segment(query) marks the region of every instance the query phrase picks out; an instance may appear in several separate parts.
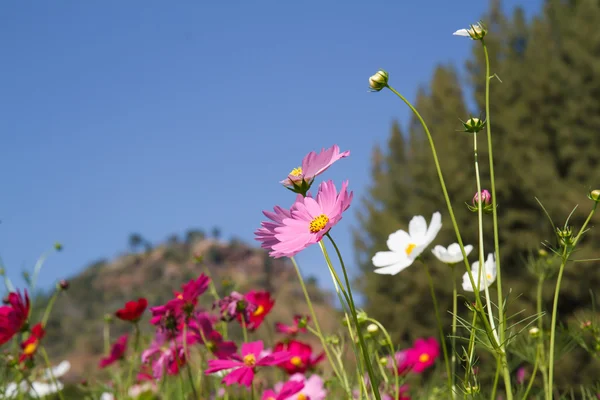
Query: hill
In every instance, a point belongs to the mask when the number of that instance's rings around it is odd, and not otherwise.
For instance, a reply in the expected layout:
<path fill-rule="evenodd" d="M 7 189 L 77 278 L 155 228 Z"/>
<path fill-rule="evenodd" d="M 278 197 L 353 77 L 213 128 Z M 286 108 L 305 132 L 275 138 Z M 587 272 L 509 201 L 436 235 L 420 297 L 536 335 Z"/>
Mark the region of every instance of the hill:
<path fill-rule="evenodd" d="M 255 289 L 270 290 L 276 301 L 275 306 L 264 325 L 255 334 L 260 338 L 270 337 L 275 321 L 290 322 L 295 313 L 308 314 L 296 273 L 288 259 L 270 259 L 266 252 L 235 240 L 228 242 L 205 238 L 201 235 L 189 235 L 185 242 L 174 238 L 154 248 L 146 247 L 145 251 L 124 254 L 111 261 L 104 260 L 93 263 L 78 275 L 71 278 L 69 288 L 56 302 L 47 326 L 46 346 L 52 361 L 70 360 L 72 367 L 68 380 L 75 381 L 98 373 L 97 363 L 103 352 L 104 315 L 111 315 L 127 301 L 146 296 L 150 306 L 162 304 L 171 298 L 180 285 L 204 272 L 212 277 L 220 296 L 228 294 L 233 290 L 244 291 Z M 316 279 L 304 277 L 324 331 L 329 332 L 334 331 L 337 321 L 330 315 L 335 312 L 331 295 L 318 288 Z M 115 321 L 109 325 L 112 339 L 129 328 L 125 322 Z M 201 297 L 201 305 L 208 310 L 212 307 L 213 298 L 207 293 Z M 147 322 L 150 314 L 146 312 L 145 318 L 140 324 L 150 336 L 152 328 Z M 37 298 L 43 305 L 48 298 Z M 240 334 L 234 330 L 232 335 Z"/>

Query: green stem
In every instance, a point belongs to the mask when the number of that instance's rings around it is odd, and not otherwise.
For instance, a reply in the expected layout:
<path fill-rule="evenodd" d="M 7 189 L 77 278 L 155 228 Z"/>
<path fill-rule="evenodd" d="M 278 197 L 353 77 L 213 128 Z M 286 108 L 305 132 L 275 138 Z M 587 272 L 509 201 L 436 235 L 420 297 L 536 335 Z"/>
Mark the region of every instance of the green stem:
<path fill-rule="evenodd" d="M 395 350 L 390 336 L 388 332 L 382 324 L 378 321 L 372 318 L 367 318 L 367 322 L 368 321 L 378 326 L 378 327 L 382 332 L 386 338 L 386 342 L 390 351 L 395 381 L 395 386 L 396 398 L 399 399 L 400 397 L 400 387 L 399 378 L 398 367 L 395 354 Z"/>
<path fill-rule="evenodd" d="M 538 350 L 536 353 L 536 357 L 534 365 L 534 367 L 530 380 L 526 390 L 522 398 L 522 400 L 526 400 L 528 399 L 528 395 L 533 385 L 536 375 L 539 363 L 539 350 L 540 348 L 538 346 Z"/>
<path fill-rule="evenodd" d="M 546 359 L 545 350 L 543 318 L 542 313 L 543 289 L 544 277 L 542 276 L 538 279 L 537 294 L 537 308 L 538 320 L 539 338 L 538 349 L 540 361 L 539 364 L 539 368 L 542 376 L 544 388 L 544 395 L 547 400 L 552 400 L 547 397 L 548 393 L 548 379 L 546 363 Z"/>
<path fill-rule="evenodd" d="M 453 387 L 452 382 L 452 374 L 449 361 L 447 349 L 446 342 L 443 330 L 443 326 L 440 318 L 439 309 L 432 278 L 428 266 L 421 260 L 425 268 L 429 283 L 431 295 L 432 297 L 436 319 L 439 331 L 440 337 L 447 375 L 448 382 L 448 388 L 452 394 Z"/>
<path fill-rule="evenodd" d="M 464 385 L 470 385 L 469 381 L 470 379 L 470 375 L 472 371 L 473 367 L 473 361 L 475 346 L 475 332 L 476 328 L 475 326 L 477 319 L 478 312 L 475 309 L 473 312 L 473 320 L 471 326 L 471 331 L 467 353 L 467 365 L 465 371 Z"/>
<path fill-rule="evenodd" d="M 452 353 L 451 358 L 452 389 L 452 395 L 451 399 L 454 400 L 456 396 L 456 346 L 457 324 L 457 311 L 458 313 L 457 300 L 458 296 L 457 294 L 456 275 L 455 266 L 451 265 L 452 272 L 453 290 L 453 299 L 452 328 L 451 349 Z"/>
<path fill-rule="evenodd" d="M 551 330 L 549 357 L 549 375 L 548 379 L 549 383 L 548 394 L 548 398 L 552 398 L 553 377 L 554 367 L 554 356 L 556 325 L 558 302 L 558 300 L 562 278 L 565 266 L 573 250 L 577 244 L 583 233 L 586 229 L 589 222 L 594 214 L 598 204 L 598 202 L 594 202 L 594 205 L 578 234 L 570 247 L 566 246 L 564 248 L 562 260 L 560 267 L 556 285 L 553 303 Z"/>
<path fill-rule="evenodd" d="M 184 326 L 183 333 L 183 345 L 185 360 L 186 367 L 188 378 L 189 379 L 193 394 L 194 394 L 194 399 L 195 399 L 199 398 L 196 390 L 192 373 L 190 365 L 190 357 L 188 353 L 187 338 L 187 322 Z"/>
<path fill-rule="evenodd" d="M 56 289 L 49 302 L 43 315 L 42 322 L 41 320 L 42 327 L 46 328 L 45 327 L 49 318 L 50 314 L 51 311 L 60 291 L 60 290 Z"/>
<path fill-rule="evenodd" d="M 473 288 L 475 288 L 475 296 L 477 305 L 482 309 L 483 309 L 480 295 L 478 290 L 476 290 L 476 284 L 471 271 L 471 267 L 469 263 L 460 232 L 449 196 L 447 190 L 439 162 L 432 136 L 423 118 L 413 105 L 402 95 L 389 85 L 387 87 L 403 101 L 412 111 L 420 122 L 427 136 L 433 156 L 434 162 L 444 197 L 452 223 L 456 237 L 462 253 L 465 267 Z M 486 318 L 482 318 L 487 331 L 491 334 L 491 328 Z"/>
<path fill-rule="evenodd" d="M 503 358 L 502 363 L 504 370 L 504 381 L 506 390 L 507 400 L 512 400 L 512 388 L 508 369 L 507 358 L 505 347 L 505 328 L 506 324 L 504 312 L 504 302 L 502 289 L 501 266 L 497 205 L 493 156 L 493 150 L 491 131 L 490 106 L 490 65 L 487 47 L 483 39 L 481 41 L 483 47 L 486 65 L 485 99 L 486 109 L 486 120 L 488 148 L 492 203 L 495 256 L 497 272 L 498 310 L 498 315 L 499 325 L 498 329 L 500 349 L 500 356 Z"/>
<path fill-rule="evenodd" d="M 61 391 L 58 386 L 58 382 L 55 376 L 47 353 L 44 347 L 41 347 L 40 349 L 51 379 L 52 384 L 54 385 L 57 391 L 58 395 L 61 400 L 65 400 Z"/>
<path fill-rule="evenodd" d="M 379 392 L 379 382 L 378 378 L 375 374 L 373 368 L 370 358 L 369 352 L 364 339 L 362 331 L 359 324 L 354 301 L 348 275 L 340 252 L 333 238 L 327 233 L 326 235 L 333 245 L 339 259 L 344 276 L 349 298 L 348 305 L 354 321 L 357 332 L 360 348 L 362 349 L 364 361 L 367 368 L 367 372 L 370 380 L 372 390 L 375 396 L 376 400 L 381 400 L 381 396 Z M 321 246 L 326 255 L 326 249 L 321 240 L 320 242 Z"/>
<path fill-rule="evenodd" d="M 501 366 L 501 362 L 499 357 L 497 357 L 497 362 L 496 369 L 493 386 L 491 395 L 490 400 L 496 400 L 496 395 L 500 372 Z"/>
<path fill-rule="evenodd" d="M 242 316 L 241 321 L 242 321 L 243 339 L 245 343 L 248 343 L 248 338 L 247 327 L 246 323 L 245 318 L 246 317 Z"/>
<path fill-rule="evenodd" d="M 342 381 L 341 376 L 336 366 L 332 357 L 328 346 L 324 337 L 316 314 L 311 300 L 307 289 L 298 265 L 294 257 L 291 257 L 291 260 L 294 267 L 297 275 L 311 315 L 313 321 L 316 329 L 317 335 L 326 354 L 328 360 L 332 368 L 335 375 Z M 351 396 L 351 390 L 349 386 L 350 385 L 346 385 L 347 394 Z M 345 384 L 348 384 L 347 379 L 346 380 Z"/>

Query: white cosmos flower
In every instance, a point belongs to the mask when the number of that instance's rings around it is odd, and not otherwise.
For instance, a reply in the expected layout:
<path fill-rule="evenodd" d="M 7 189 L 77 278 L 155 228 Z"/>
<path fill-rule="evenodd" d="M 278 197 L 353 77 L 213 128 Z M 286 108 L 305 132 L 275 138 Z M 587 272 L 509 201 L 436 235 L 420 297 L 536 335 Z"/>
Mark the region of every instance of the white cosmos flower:
<path fill-rule="evenodd" d="M 29 393 L 31 397 L 36 398 L 38 397 L 43 398 L 51 394 L 61 391 L 64 387 L 61 382 L 56 382 L 56 386 L 54 383 L 47 383 L 34 381 L 30 383 L 32 387 Z"/>
<path fill-rule="evenodd" d="M 479 266 L 479 262 L 475 261 L 472 265 L 471 270 L 474 281 L 476 282 L 479 275 L 480 277 L 480 281 L 479 290 L 484 290 L 487 288 L 495 281 L 497 274 L 496 264 L 494 254 L 490 253 L 487 259 L 484 264 L 484 270 L 479 274 L 480 267 Z M 465 291 L 474 292 L 474 289 L 469 278 L 468 271 L 463 276 L 463 281 L 462 286 Z"/>
<path fill-rule="evenodd" d="M 474 40 L 481 40 L 485 36 L 487 32 L 485 27 L 480 23 L 472 25 L 469 29 L 460 29 L 454 32 L 453 35 L 467 37 L 469 37 Z"/>
<path fill-rule="evenodd" d="M 387 245 L 390 251 L 377 252 L 372 259 L 373 265 L 378 268 L 374 272 L 380 274 L 394 275 L 411 265 L 414 261 L 426 248 L 435 238 L 442 226 L 440 212 L 435 212 L 428 227 L 424 216 L 416 216 L 412 218 L 409 224 L 409 232 L 399 230 L 389 235 Z"/>
<path fill-rule="evenodd" d="M 432 252 L 437 259 L 444 263 L 449 264 L 454 264 L 463 261 L 463 256 L 462 252 L 458 243 L 454 243 L 449 245 L 447 249 L 439 245 L 435 246 Z M 473 249 L 473 245 L 468 245 L 463 247 L 467 256 L 468 256 Z"/>
<path fill-rule="evenodd" d="M 54 376 L 54 378 L 58 378 L 63 376 L 64 375 L 70 370 L 71 366 L 70 362 L 66 360 L 64 360 L 56 366 L 45 370 L 42 375 L 42 379 L 47 380 L 52 380 L 52 376 Z"/>

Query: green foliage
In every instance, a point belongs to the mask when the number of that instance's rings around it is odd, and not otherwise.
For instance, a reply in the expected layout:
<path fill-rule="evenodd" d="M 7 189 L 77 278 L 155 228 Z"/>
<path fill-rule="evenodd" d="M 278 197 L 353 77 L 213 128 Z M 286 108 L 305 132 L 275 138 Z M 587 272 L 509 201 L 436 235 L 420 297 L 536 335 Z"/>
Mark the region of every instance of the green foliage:
<path fill-rule="evenodd" d="M 503 287 L 510 295 L 509 315 L 524 311 L 526 315 L 534 315 L 537 278 L 527 271 L 526 254 L 541 248 L 542 241 L 554 242 L 554 233 L 535 197 L 540 199 L 557 225 L 561 226 L 573 207 L 580 204 L 569 223 L 575 227 L 581 226 L 592 204 L 585 196 L 599 182 L 600 116 L 600 58 L 597 50 L 600 46 L 600 3 L 585 0 L 567 2 L 551 0 L 547 2 L 542 13 L 529 22 L 519 8 L 510 16 L 504 15 L 496 1 L 484 21 L 490 30 L 485 39 L 490 50 L 491 72 L 500 78 L 491 80 L 491 114 L 500 234 Z M 419 124 L 413 119 L 406 133 L 394 123 L 386 149 L 375 148 L 373 155 L 372 185 L 359 213 L 360 227 L 355 233 L 357 259 L 365 274 L 361 281 L 369 314 L 386 323 L 394 339 L 406 343 L 418 336 L 435 334 L 435 323 L 424 272 L 418 264 L 393 277 L 374 275 L 370 259 L 377 251 L 386 250 L 387 235 L 399 229 L 406 229 L 412 215 L 422 215 L 429 219 L 434 211 L 441 210 L 444 226 L 435 242 L 446 246 L 456 241 L 434 168 L 430 150 Z M 469 118 L 457 73 L 447 66 L 439 66 L 428 87 L 419 91 L 415 104 L 432 131 L 450 196 L 465 243 L 476 244 L 477 218 L 464 207 L 476 193 L 471 134 L 455 132 L 461 128 L 460 120 Z M 558 318 L 565 324 L 575 313 L 590 308 L 589 292 L 600 285 L 598 262 L 568 264 L 564 274 Z M 574 351 L 558 361 L 556 382 L 560 386 L 586 384 L 600 373 L 600 366 L 582 352 Z M 485 66 L 480 43 L 473 41 L 473 54 L 468 63 L 468 76 L 476 106 L 471 115 L 485 118 L 484 77 Z M 452 274 L 449 268 L 424 255 L 433 268 L 441 310 L 451 309 Z M 584 236 L 575 257 L 579 259 L 600 258 L 599 233 L 593 229 Z M 485 135 L 478 134 L 479 157 L 483 188 L 489 188 L 489 170 Z M 550 310 L 556 277 L 552 276 L 543 284 L 543 310 Z M 484 218 L 485 253 L 493 251 L 490 215 Z M 451 315 L 446 314 L 443 324 L 449 328 Z M 464 274 L 464 268 L 458 265 L 457 276 Z M 478 256 L 476 249 L 471 256 L 471 262 Z M 547 314 L 543 324 L 550 325 Z"/>

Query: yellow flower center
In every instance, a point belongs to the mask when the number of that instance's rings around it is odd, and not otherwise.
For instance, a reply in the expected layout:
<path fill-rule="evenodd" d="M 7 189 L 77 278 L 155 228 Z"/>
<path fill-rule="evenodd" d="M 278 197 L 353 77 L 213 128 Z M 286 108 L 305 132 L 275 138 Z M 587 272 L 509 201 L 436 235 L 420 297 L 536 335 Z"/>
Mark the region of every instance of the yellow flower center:
<path fill-rule="evenodd" d="M 430 360 L 430 356 L 428 354 L 424 353 L 419 356 L 419 362 L 424 363 L 428 362 Z"/>
<path fill-rule="evenodd" d="M 412 243 L 410 243 L 406 248 L 406 252 L 407 256 L 411 256 L 410 255 L 416 247 L 416 244 Z"/>
<path fill-rule="evenodd" d="M 311 233 L 316 233 L 324 229 L 327 224 L 329 220 L 329 219 L 326 215 L 322 214 L 313 219 L 310 224 L 309 229 Z"/>
<path fill-rule="evenodd" d="M 37 349 L 38 343 L 39 342 L 35 341 L 34 342 L 27 344 L 23 350 L 23 353 L 26 355 L 31 355 L 35 353 Z"/>
<path fill-rule="evenodd" d="M 486 277 L 488 281 L 491 281 L 492 280 L 492 276 L 489 272 L 487 275 L 486 273 Z"/>
<path fill-rule="evenodd" d="M 292 177 L 297 177 L 301 176 L 303 172 L 301 167 L 297 167 L 292 170 L 289 175 L 294 176 Z"/>
<path fill-rule="evenodd" d="M 263 314 L 265 310 L 263 306 L 261 305 L 259 305 L 255 311 L 254 310 L 253 316 L 259 316 Z"/>
<path fill-rule="evenodd" d="M 308 397 L 305 395 L 301 393 L 299 394 L 298 395 L 297 400 L 308 400 Z"/>
<path fill-rule="evenodd" d="M 249 367 L 254 367 L 256 363 L 256 358 L 254 354 L 247 354 L 243 359 L 244 364 Z"/>
<path fill-rule="evenodd" d="M 183 300 L 183 296 L 180 292 L 179 294 L 177 294 L 176 298 L 180 300 Z"/>
<path fill-rule="evenodd" d="M 300 367 L 303 363 L 302 364 L 302 359 L 298 356 L 294 356 L 290 359 L 290 363 L 297 367 Z"/>

